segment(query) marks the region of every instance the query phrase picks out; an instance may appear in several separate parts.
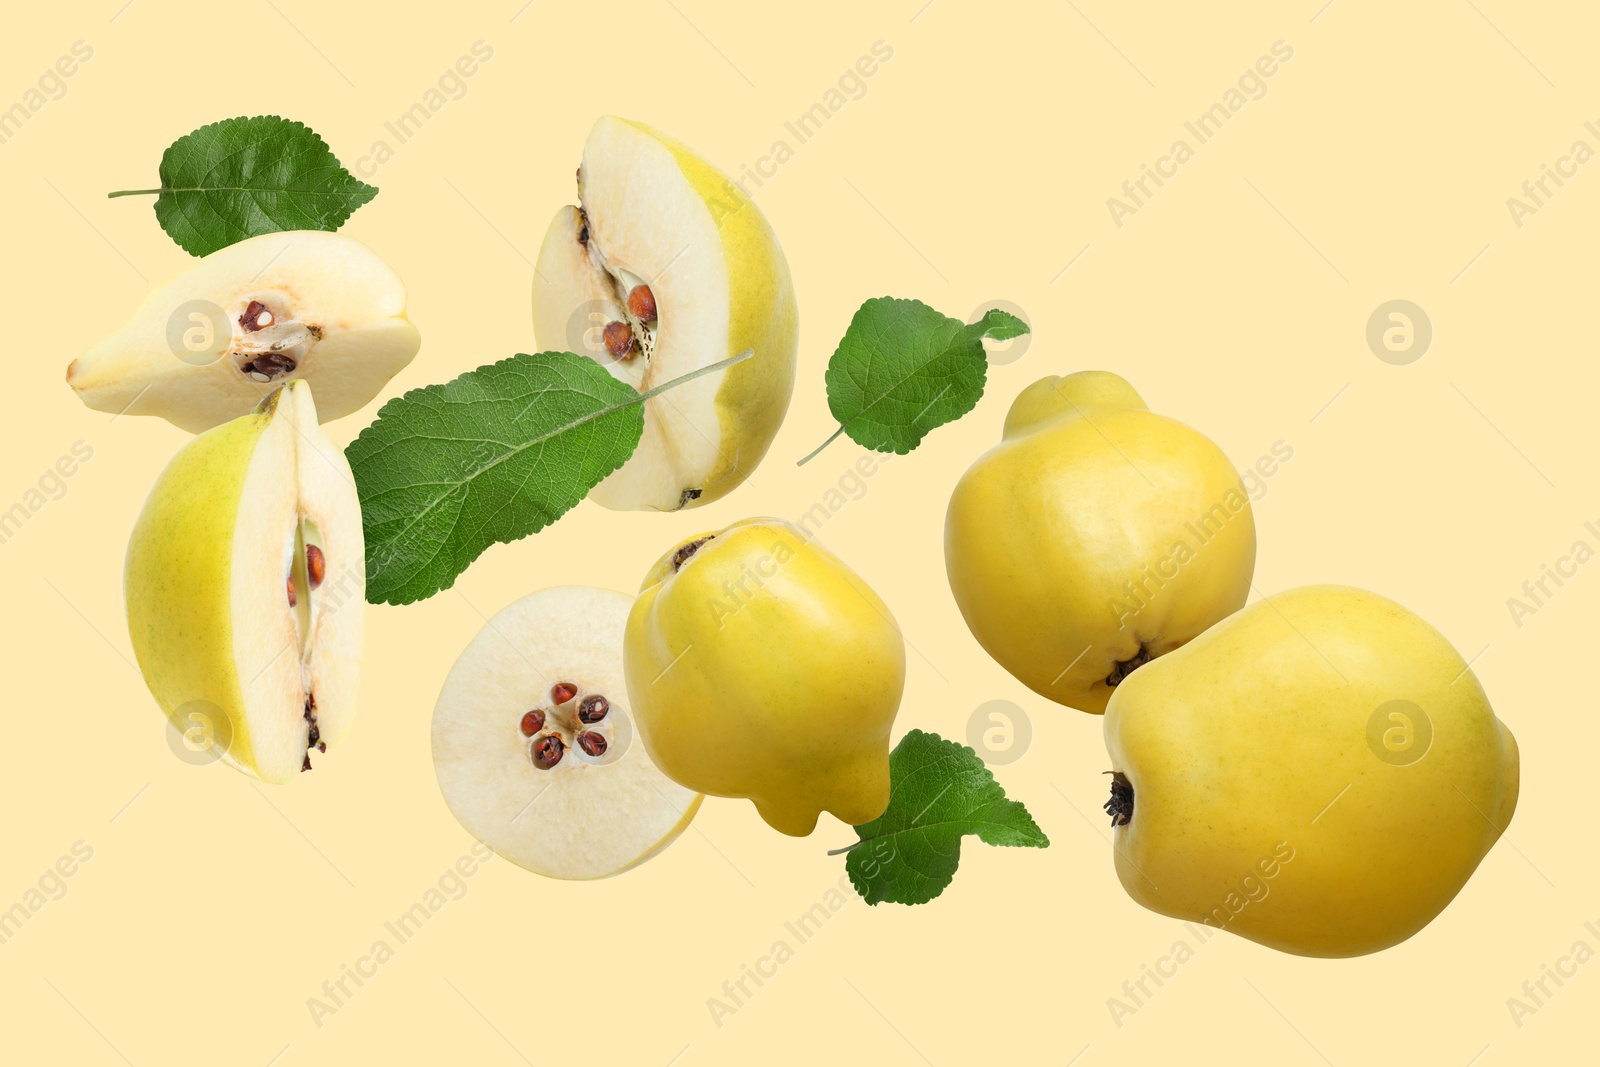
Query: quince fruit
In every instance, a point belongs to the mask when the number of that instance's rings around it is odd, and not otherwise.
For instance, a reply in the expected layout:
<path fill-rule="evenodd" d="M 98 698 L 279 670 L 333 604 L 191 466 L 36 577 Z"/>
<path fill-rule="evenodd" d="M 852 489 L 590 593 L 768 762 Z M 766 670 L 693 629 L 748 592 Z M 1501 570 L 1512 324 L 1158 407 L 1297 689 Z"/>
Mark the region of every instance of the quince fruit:
<path fill-rule="evenodd" d="M 356 710 L 365 595 L 365 550 L 360 508 L 349 464 L 320 428 L 309 384 L 296 379 L 270 393 L 254 411 L 195 437 L 176 454 L 154 485 L 130 536 L 125 567 L 125 595 L 131 642 L 149 689 L 192 749 L 206 749 L 241 771 L 278 784 L 310 768 L 310 752 L 342 742 Z"/>
<path fill-rule="evenodd" d="M 1130 384 L 1110 372 L 1089 371 L 1037 381 L 1020 394 L 1007 414 L 1002 443 L 981 457 L 958 482 L 948 507 L 945 535 L 947 573 L 954 597 L 973 635 L 999 664 L 1041 696 L 1087 712 L 1102 713 L 1116 685 L 1141 664 L 1181 646 L 1244 605 L 1250 586 L 1256 545 L 1250 501 L 1237 472 L 1216 444 L 1183 423 L 1151 412 Z"/>
<path fill-rule="evenodd" d="M 608 116 L 598 120 L 588 136 L 577 178 L 580 207 L 562 207 L 549 227 L 536 265 L 532 318 L 539 347 L 587 354 L 640 392 L 751 348 L 756 357 L 683 385 L 645 403 L 643 437 L 632 457 L 595 488 L 589 497 L 607 508 L 671 511 L 709 503 L 741 484 L 765 455 L 787 410 L 795 376 L 798 312 L 786 258 L 762 212 L 733 182 L 685 145 L 642 124 Z"/>
<path fill-rule="evenodd" d="M 1513 817 L 1519 786 L 1518 748 L 1465 662 L 1442 635 L 1404 607 L 1372 593 L 1338 586 L 1312 586 L 1280 594 L 1231 616 L 1187 645 L 1135 671 L 1115 690 L 1103 726 L 1114 773 L 1111 802 L 1116 873 L 1130 897 L 1158 913 L 1219 927 L 1287 953 L 1343 958 L 1373 952 L 1401 942 L 1425 926 L 1453 899 Z"/>
<path fill-rule="evenodd" d="M 905 672 L 904 640 L 888 608 L 853 571 L 790 522 L 759 517 L 691 538 L 670 550 L 649 572 L 629 617 L 623 651 L 627 683 L 641 737 L 654 762 L 675 782 L 699 793 L 751 799 L 768 824 L 793 837 L 809 835 L 823 809 L 852 825 L 866 824 L 884 813 L 889 801 L 889 734 L 902 695 Z"/>
<path fill-rule="evenodd" d="M 471 834 L 514 863 L 548 877 L 588 880 L 619 874 L 658 854 L 679 836 L 696 814 L 703 798 L 667 779 L 637 742 L 635 720 L 624 682 L 622 652 L 624 627 L 634 598 L 621 592 L 585 587 L 555 587 L 530 594 L 498 612 L 464 650 L 446 679 L 432 719 L 432 747 L 438 782 L 451 811 Z"/>
<path fill-rule="evenodd" d="M 418 353 L 419 331 L 406 318 L 406 290 L 396 273 L 365 245 L 339 234 L 320 231 L 283 231 L 255 236 L 209 254 L 151 292 L 128 324 L 71 363 L 66 379 L 87 406 L 105 412 L 158 415 L 195 434 L 249 413 L 266 395 L 289 380 L 305 380 L 315 385 L 320 418 L 331 421 L 363 408 Z"/>

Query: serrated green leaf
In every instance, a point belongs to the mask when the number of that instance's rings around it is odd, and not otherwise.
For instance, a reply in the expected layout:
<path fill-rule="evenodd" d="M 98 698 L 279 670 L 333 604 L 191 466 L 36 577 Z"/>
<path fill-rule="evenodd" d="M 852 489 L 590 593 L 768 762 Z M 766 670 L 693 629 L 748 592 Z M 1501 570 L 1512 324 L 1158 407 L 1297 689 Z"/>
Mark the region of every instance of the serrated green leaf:
<path fill-rule="evenodd" d="M 200 257 L 252 236 L 288 230 L 337 230 L 357 208 L 370 201 L 379 190 L 358 180 L 343 167 L 320 136 L 302 124 L 276 116 L 237 117 L 204 126 L 176 140 L 165 150 L 159 170 L 160 189 L 116 192 L 111 197 L 156 192 L 155 212 L 162 227 L 185 250 Z"/>
<path fill-rule="evenodd" d="M 535 534 L 581 501 L 596 484 L 630 458 L 643 433 L 643 405 L 655 396 L 701 376 L 718 372 L 754 355 L 748 350 L 639 393 L 591 359 L 565 352 L 520 354 L 466 373 L 449 382 L 413 390 L 384 404 L 375 420 L 346 449 L 360 498 L 366 546 L 367 598 L 372 603 L 406 604 L 445 589 L 488 547 Z"/>
<path fill-rule="evenodd" d="M 868 300 L 858 310 L 824 373 L 831 412 L 841 427 L 822 447 L 844 432 L 864 447 L 903 455 L 917 446 L 928 432 L 969 412 L 982 396 L 986 382 L 987 359 L 981 342 L 985 336 L 1004 341 L 1030 332 L 1024 321 L 1000 309 L 991 309 L 977 323 L 967 324 L 949 317 L 916 300 L 885 297 Z"/>
<path fill-rule="evenodd" d="M 978 331 L 977 335 L 980 340 L 984 337 L 999 341 L 1008 340 L 1031 333 L 1030 328 L 1021 318 L 997 308 L 988 310 L 983 318 L 977 323 L 969 324 L 968 329 Z"/>
<path fill-rule="evenodd" d="M 491 544 L 516 540 L 541 530 L 580 502 L 593 486 L 628 459 L 641 437 L 644 417 L 639 393 L 590 359 L 568 353 L 520 354 L 462 375 L 448 383 L 413 390 L 384 404 L 377 417 L 346 449 L 360 497 L 366 542 L 368 601 L 406 604 L 448 587 Z"/>
<path fill-rule="evenodd" d="M 890 756 L 891 799 L 886 813 L 873 822 L 855 828 L 861 840 L 847 851 L 846 866 L 853 885 L 868 903 L 921 904 L 938 896 L 950 883 L 960 863 L 961 837 L 971 834 L 994 846 L 1048 847 L 1049 842 L 1020 802 L 1008 800 L 1001 786 L 971 748 L 913 729 L 899 743 Z"/>

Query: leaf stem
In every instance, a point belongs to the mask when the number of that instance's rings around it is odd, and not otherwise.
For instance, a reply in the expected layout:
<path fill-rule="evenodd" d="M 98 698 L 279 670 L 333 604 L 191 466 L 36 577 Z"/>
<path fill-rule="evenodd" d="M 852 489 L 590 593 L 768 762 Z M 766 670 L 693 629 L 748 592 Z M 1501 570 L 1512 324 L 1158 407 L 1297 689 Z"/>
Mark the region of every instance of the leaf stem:
<path fill-rule="evenodd" d="M 108 198 L 116 198 L 125 196 L 140 195 L 150 195 L 159 194 L 166 190 L 160 188 L 155 189 L 133 190 L 126 190 L 116 191 L 108 193 Z"/>
<path fill-rule="evenodd" d="M 797 462 L 797 466 L 803 465 L 816 456 L 841 435 L 845 432 L 845 426 L 841 424 L 835 432 L 830 437 L 814 450 Z"/>
<path fill-rule="evenodd" d="M 630 403 L 642 403 L 665 391 L 705 375 L 725 369 L 754 356 L 754 351 L 751 347 L 738 354 L 723 360 L 687 373 L 639 394 L 638 399 Z"/>
<path fill-rule="evenodd" d="M 828 851 L 825 855 L 832 856 L 848 853 L 861 845 L 866 843 L 864 839 L 858 841 L 847 847 Z"/>

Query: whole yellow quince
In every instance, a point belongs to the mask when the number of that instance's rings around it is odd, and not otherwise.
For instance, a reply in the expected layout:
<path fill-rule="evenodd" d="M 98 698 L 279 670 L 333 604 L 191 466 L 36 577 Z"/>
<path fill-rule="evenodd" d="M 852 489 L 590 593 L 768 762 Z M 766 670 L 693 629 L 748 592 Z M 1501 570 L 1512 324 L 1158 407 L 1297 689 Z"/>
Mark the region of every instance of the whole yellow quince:
<path fill-rule="evenodd" d="M 810 834 L 824 809 L 851 825 L 866 824 L 884 813 L 889 801 L 889 733 L 901 699 L 905 673 L 904 641 L 888 608 L 855 573 L 791 522 L 755 517 L 687 540 L 665 554 L 646 576 L 627 623 L 624 645 L 626 683 L 639 733 L 653 762 L 669 777 L 693 792 L 751 799 L 770 826 L 795 837 Z"/>
<path fill-rule="evenodd" d="M 958 482 L 948 507 L 945 538 L 947 571 L 952 592 L 973 635 L 996 661 L 1030 688 L 1056 702 L 1091 713 L 1103 712 L 1115 686 L 1140 664 L 1178 648 L 1245 604 L 1257 547 L 1252 512 L 1241 478 L 1221 450 L 1206 437 L 1178 421 L 1151 413 L 1131 384 L 1109 372 L 1087 371 L 1038 381 L 1020 393 L 1007 415 L 1001 443 L 978 460 Z"/>
<path fill-rule="evenodd" d="M 1114 773 L 1111 802 L 1116 872 L 1127 893 L 1152 911 L 1225 929 L 1282 951 L 1316 957 L 1347 957 L 1378 951 L 1403 941 L 1426 925 L 1453 899 L 1510 821 L 1519 792 L 1518 748 L 1465 662 L 1443 635 L 1403 607 L 1378 595 L 1345 587 L 1313 585 L 1251 605 L 1184 647 L 1139 669 L 1118 687 L 1105 714 L 1104 731 Z"/>

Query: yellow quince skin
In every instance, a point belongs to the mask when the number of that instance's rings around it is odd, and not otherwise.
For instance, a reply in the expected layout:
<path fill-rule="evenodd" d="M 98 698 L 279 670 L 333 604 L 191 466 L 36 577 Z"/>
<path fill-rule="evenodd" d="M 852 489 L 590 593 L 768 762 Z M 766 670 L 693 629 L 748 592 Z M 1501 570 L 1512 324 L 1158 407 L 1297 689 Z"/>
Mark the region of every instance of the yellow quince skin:
<path fill-rule="evenodd" d="M 850 825 L 866 824 L 884 813 L 889 801 L 889 734 L 903 691 L 905 672 L 904 640 L 887 606 L 851 569 L 790 522 L 755 517 L 681 542 L 661 558 L 648 574 L 629 617 L 623 649 L 627 686 L 641 738 L 651 758 L 670 778 L 694 792 L 752 799 L 763 819 L 786 835 L 807 836 L 824 809 Z"/>
<path fill-rule="evenodd" d="M 958 482 L 948 507 L 945 540 L 947 572 L 953 595 L 974 637 L 998 663 L 1037 693 L 1084 712 L 1102 713 L 1117 683 L 1142 663 L 1178 648 L 1244 605 L 1250 586 L 1257 543 L 1249 497 L 1236 470 L 1215 443 L 1181 422 L 1150 412 L 1130 383 L 1110 372 L 1088 371 L 1042 379 L 1019 394 L 1006 419 L 1002 442 L 979 459 Z"/>
<path fill-rule="evenodd" d="M 1378 595 L 1340 586 L 1311 586 L 1280 594 L 1237 613 L 1182 648 L 1135 670 L 1113 694 L 1103 726 L 1115 774 L 1112 801 L 1115 865 L 1121 884 L 1136 901 L 1162 914 L 1219 927 L 1285 952 L 1318 957 L 1352 957 L 1393 946 L 1421 930 L 1455 897 L 1512 818 L 1519 790 L 1518 748 L 1465 662 L 1441 634 L 1408 610 Z"/>

